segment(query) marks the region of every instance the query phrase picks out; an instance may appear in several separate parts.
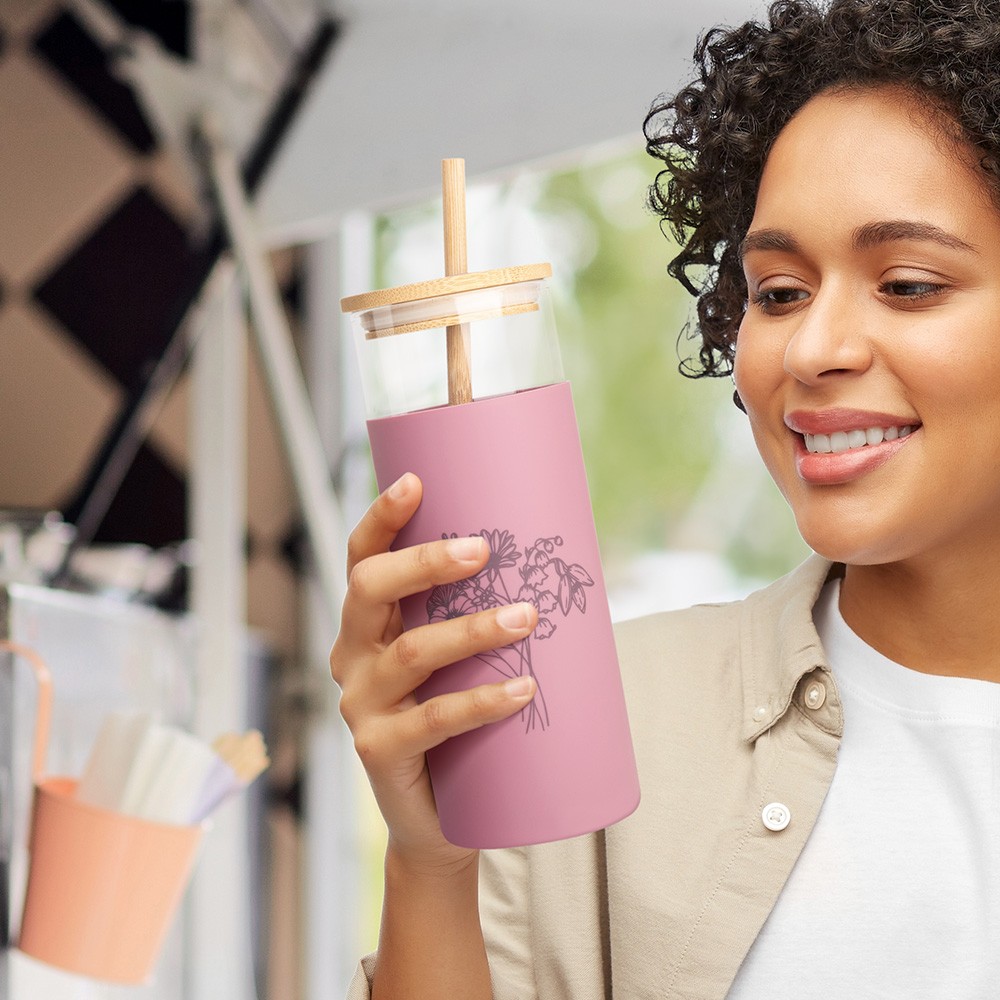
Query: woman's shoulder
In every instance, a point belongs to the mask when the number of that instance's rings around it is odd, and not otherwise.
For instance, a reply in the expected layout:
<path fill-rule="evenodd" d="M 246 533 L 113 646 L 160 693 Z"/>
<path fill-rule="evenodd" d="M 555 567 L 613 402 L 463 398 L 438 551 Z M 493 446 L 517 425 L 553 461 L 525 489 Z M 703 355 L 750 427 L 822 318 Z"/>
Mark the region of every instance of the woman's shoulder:
<path fill-rule="evenodd" d="M 738 627 L 739 620 L 748 597 L 742 599 L 722 602 L 697 604 L 685 608 L 660 611 L 615 623 L 615 634 L 618 642 L 631 646 L 649 645 L 655 648 L 667 640 L 686 642 L 709 630 L 717 637 Z"/>
<path fill-rule="evenodd" d="M 640 687 L 648 691 L 658 685 L 709 687 L 720 682 L 730 688 L 737 681 L 747 660 L 780 660 L 789 641 L 813 635 L 811 608 L 830 571 L 830 563 L 814 555 L 786 576 L 736 601 L 698 604 L 684 609 L 660 612 L 616 623 L 615 633 L 620 663 L 627 687 Z"/>

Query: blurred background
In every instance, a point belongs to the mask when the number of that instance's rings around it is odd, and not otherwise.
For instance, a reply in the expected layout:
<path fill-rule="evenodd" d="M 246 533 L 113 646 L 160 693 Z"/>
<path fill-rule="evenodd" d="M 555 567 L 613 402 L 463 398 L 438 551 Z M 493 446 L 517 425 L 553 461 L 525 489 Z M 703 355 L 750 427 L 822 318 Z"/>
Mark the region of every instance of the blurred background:
<path fill-rule="evenodd" d="M 653 98 L 684 80 L 696 36 L 708 26 L 761 14 L 749 0 L 711 0 L 697 7 L 629 0 L 619 4 L 462 0 L 0 0 L 0 635 L 34 645 L 50 661 L 56 697 L 48 770 L 76 774 L 109 707 L 149 707 L 201 735 L 253 726 L 265 732 L 273 762 L 266 775 L 218 816 L 152 985 L 113 987 L 47 967 L 14 951 L 26 873 L 34 690 L 30 678 L 0 658 L 0 1000 L 159 998 L 312 1000 L 342 995 L 358 957 L 376 942 L 384 832 L 340 718 L 326 658 L 340 615 L 327 565 L 342 566 L 345 535 L 375 494 L 353 347 L 338 305 L 340 297 L 442 274 L 440 159 L 465 157 L 470 271 L 548 260 L 564 366 L 573 389 L 614 619 L 743 594 L 794 566 L 807 552 L 757 456 L 728 380 L 686 380 L 676 369 L 696 348 L 689 336 L 693 300 L 665 274 L 674 247 L 643 203 L 657 166 L 644 152 L 640 124 Z M 274 346 L 286 350 L 302 380 L 324 524 L 319 536 L 295 468 L 295 434 L 274 381 Z M 263 345 L 246 255 L 281 309 L 281 344 Z M 235 264 L 222 186 L 247 207 L 242 267 Z"/>

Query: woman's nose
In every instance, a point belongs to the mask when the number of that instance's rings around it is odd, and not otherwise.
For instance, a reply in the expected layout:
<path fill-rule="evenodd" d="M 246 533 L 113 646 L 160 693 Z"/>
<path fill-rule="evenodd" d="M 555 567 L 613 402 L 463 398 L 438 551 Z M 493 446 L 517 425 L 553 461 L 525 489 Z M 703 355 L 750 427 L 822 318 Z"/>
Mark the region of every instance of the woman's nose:
<path fill-rule="evenodd" d="M 787 372 L 804 384 L 815 384 L 836 375 L 858 374 L 868 369 L 872 362 L 872 351 L 866 321 L 857 308 L 845 303 L 846 297 L 820 292 L 801 314 L 801 319 L 791 335 L 784 352 L 784 367 Z"/>

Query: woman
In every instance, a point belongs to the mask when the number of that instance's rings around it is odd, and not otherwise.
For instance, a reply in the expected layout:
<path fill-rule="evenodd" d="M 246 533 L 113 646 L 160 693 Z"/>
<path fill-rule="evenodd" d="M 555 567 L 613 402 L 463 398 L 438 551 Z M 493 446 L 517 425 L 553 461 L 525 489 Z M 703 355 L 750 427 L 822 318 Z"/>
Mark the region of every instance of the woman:
<path fill-rule="evenodd" d="M 513 606 L 400 635 L 395 603 L 401 596 L 474 574 L 488 558 L 481 539 L 459 539 L 390 554 L 387 547 L 420 501 L 420 482 L 408 475 L 377 500 L 351 537 L 351 585 L 332 662 L 347 719 L 389 828 L 383 922 L 378 954 L 365 961 L 351 996 L 498 998 L 989 997 L 1000 980 L 1000 620 L 994 609 L 1000 566 L 1000 4 L 995 0 L 833 0 L 828 5 L 776 2 L 766 23 L 709 33 L 696 50 L 698 79 L 646 119 L 650 150 L 667 162 L 651 200 L 682 241 L 671 271 L 698 297 L 702 371 L 733 376 L 760 451 L 816 556 L 785 579 L 735 605 L 695 608 L 620 625 L 618 637 L 644 799 L 636 815 L 594 837 L 483 855 L 450 846 L 440 834 L 422 754 L 441 739 L 517 712 L 534 692 L 507 682 L 417 705 L 411 692 L 435 667 L 527 635 L 536 619 L 531 606 Z"/>

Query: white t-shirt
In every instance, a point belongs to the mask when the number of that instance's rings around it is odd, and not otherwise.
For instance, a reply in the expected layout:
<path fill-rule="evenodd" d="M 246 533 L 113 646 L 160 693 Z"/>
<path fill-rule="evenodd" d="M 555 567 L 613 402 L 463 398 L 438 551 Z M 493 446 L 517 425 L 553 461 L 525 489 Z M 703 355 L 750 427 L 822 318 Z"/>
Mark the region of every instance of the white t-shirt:
<path fill-rule="evenodd" d="M 838 609 L 839 580 L 827 584 L 815 608 L 816 625 L 842 699 L 845 724 L 836 773 L 814 829 L 776 905 L 745 960 L 729 994 L 730 1000 L 869 1000 L 993 1000 L 1000 997 L 1000 683 L 919 673 L 894 663 L 864 643 L 845 623 Z"/>

